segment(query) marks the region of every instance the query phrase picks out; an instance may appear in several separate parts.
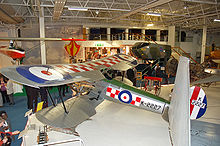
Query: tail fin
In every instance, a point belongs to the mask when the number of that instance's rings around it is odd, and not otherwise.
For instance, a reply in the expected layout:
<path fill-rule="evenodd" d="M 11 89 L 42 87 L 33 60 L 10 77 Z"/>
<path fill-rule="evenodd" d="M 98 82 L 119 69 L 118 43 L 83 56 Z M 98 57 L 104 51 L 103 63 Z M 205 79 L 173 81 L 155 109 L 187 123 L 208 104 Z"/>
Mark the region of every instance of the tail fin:
<path fill-rule="evenodd" d="M 181 56 L 179 62 L 176 76 L 174 89 L 172 93 L 172 96 L 171 101 L 168 112 L 169 122 L 171 140 L 174 146 L 190 146 L 191 144 L 190 131 L 190 95 L 189 91 L 190 87 L 189 70 L 189 59 Z"/>

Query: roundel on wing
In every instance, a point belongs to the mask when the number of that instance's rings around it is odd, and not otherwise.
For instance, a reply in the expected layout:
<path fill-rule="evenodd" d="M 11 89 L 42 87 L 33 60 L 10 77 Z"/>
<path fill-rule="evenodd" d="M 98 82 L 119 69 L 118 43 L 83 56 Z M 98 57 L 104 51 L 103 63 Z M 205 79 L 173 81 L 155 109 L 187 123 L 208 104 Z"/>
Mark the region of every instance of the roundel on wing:
<path fill-rule="evenodd" d="M 71 78 L 71 76 L 70 75 L 66 73 L 62 73 L 56 70 L 51 66 L 46 66 L 46 65 L 44 66 L 20 66 L 16 68 L 17 72 L 26 78 L 34 82 L 39 83 L 44 83 L 50 81 L 55 81 L 53 80 L 60 81 L 65 80 Z"/>
<path fill-rule="evenodd" d="M 132 100 L 132 96 L 130 92 L 126 90 L 121 91 L 118 95 L 118 98 L 121 102 L 129 104 L 129 102 L 130 104 Z"/>

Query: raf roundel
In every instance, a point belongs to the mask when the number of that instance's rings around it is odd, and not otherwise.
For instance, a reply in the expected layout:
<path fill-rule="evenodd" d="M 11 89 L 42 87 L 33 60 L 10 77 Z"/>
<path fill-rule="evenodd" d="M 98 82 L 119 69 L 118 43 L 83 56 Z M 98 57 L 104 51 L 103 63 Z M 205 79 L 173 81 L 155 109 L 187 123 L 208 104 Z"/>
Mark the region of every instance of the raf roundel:
<path fill-rule="evenodd" d="M 30 67 L 29 70 L 32 74 L 40 78 L 47 80 L 63 80 L 63 75 L 57 71 L 53 69 L 49 69 L 45 67 Z"/>
<path fill-rule="evenodd" d="M 118 98 L 121 102 L 129 104 L 129 102 L 130 104 L 132 100 L 132 96 L 130 92 L 126 90 L 121 91 L 118 95 Z"/>
<path fill-rule="evenodd" d="M 34 82 L 39 83 L 44 83 L 50 81 L 60 81 L 68 79 L 72 78 L 71 77 L 70 75 L 66 73 L 62 73 L 55 69 L 51 66 L 43 65 L 45 66 L 20 66 L 16 68 L 17 72 L 26 78 Z"/>

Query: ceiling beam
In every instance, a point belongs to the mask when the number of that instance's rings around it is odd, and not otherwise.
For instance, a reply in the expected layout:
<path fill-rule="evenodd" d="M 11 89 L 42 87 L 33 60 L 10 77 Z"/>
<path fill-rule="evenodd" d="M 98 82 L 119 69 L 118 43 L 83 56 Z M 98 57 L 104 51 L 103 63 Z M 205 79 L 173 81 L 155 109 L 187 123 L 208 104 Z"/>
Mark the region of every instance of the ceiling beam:
<path fill-rule="evenodd" d="M 131 11 L 118 17 L 113 18 L 111 21 L 115 21 L 129 16 L 135 14 L 144 10 L 156 7 L 170 2 L 174 0 L 154 0 L 149 2 L 143 6 L 138 7 Z"/>
<path fill-rule="evenodd" d="M 3 10 L 0 8 L 0 20 L 5 23 L 15 24 L 19 24 L 18 23 L 14 18 L 9 15 Z"/>
<path fill-rule="evenodd" d="M 41 0 L 38 0 L 36 1 L 39 13 L 39 16 L 42 17 L 43 17 L 41 6 Z"/>
<path fill-rule="evenodd" d="M 174 19 L 173 23 L 178 23 L 184 21 L 196 19 L 201 18 L 209 17 L 218 15 L 219 11 L 220 12 L 219 10 L 217 14 L 215 10 L 214 12 L 206 14 L 202 15 L 204 14 L 200 15 L 192 16 L 193 17 L 183 19 L 175 20 Z"/>
<path fill-rule="evenodd" d="M 109 20 L 112 18 L 106 17 L 101 17 L 85 16 L 60 16 L 60 18 L 67 19 L 89 19 L 104 20 Z M 129 19 L 125 18 L 123 19 L 119 19 L 122 21 L 129 21 L 144 22 L 152 22 L 157 23 L 159 24 L 164 22 L 161 21 L 156 21 L 144 19 L 135 19 L 131 18 Z M 50 18 L 50 21 L 53 16 L 47 15 L 43 16 L 46 18 Z M 35 16 L 31 15 L 33 16 L 26 16 L 26 18 L 35 18 Z"/>
<path fill-rule="evenodd" d="M 55 3 L 53 15 L 53 20 L 58 20 L 60 16 L 62 13 L 64 6 L 66 2 L 66 0 L 55 0 Z"/>
<path fill-rule="evenodd" d="M 205 0 L 181 0 L 184 2 L 188 2 L 197 3 L 206 4 L 210 4 L 215 5 L 220 4 L 220 3 L 216 1 L 216 2 Z"/>

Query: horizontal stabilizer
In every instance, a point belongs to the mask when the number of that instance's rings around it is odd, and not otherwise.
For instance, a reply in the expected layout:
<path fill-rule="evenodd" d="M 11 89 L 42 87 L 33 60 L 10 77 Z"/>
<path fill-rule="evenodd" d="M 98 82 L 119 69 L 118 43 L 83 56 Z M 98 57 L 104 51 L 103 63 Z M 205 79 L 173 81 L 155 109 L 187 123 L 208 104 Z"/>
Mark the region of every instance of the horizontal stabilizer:
<path fill-rule="evenodd" d="M 213 75 L 209 77 L 199 80 L 196 81 L 192 83 L 192 85 L 201 84 L 210 83 L 215 82 L 219 82 L 220 80 L 220 75 L 218 74 L 214 75 Z"/>
<path fill-rule="evenodd" d="M 220 76 L 220 69 L 218 69 L 206 68 L 204 71 L 211 74 L 219 74 Z"/>

